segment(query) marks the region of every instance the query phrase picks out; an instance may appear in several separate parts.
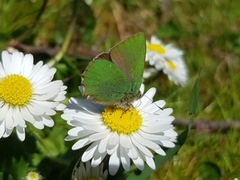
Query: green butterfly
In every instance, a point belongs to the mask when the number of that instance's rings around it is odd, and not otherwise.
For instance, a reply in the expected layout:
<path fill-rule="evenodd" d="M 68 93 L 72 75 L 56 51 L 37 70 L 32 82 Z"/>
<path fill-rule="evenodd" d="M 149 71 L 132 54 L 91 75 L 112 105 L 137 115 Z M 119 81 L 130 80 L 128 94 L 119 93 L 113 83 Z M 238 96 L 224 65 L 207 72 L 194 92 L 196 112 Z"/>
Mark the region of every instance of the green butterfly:
<path fill-rule="evenodd" d="M 145 38 L 143 33 L 138 33 L 122 41 L 110 49 L 108 53 L 104 52 L 95 57 L 89 64 L 85 70 L 82 75 L 82 79 L 83 95 L 86 97 L 91 99 L 95 102 L 108 105 L 114 105 L 120 107 L 125 107 L 127 108 L 131 106 L 131 102 L 140 97 L 140 87 L 142 83 L 143 74 L 146 51 L 146 43 Z"/>

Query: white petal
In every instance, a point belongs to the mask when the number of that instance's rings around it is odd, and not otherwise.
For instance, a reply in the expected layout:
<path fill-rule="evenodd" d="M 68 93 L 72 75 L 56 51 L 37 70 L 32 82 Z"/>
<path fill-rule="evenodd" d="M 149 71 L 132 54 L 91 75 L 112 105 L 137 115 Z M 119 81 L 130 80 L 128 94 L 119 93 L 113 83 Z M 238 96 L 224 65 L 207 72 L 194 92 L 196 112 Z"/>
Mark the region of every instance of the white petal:
<path fill-rule="evenodd" d="M 22 141 L 26 140 L 25 139 L 25 128 L 20 126 L 16 126 L 16 130 L 18 138 Z"/>
<path fill-rule="evenodd" d="M 101 153 L 106 152 L 107 151 L 107 147 L 109 140 L 111 136 L 111 134 L 107 134 L 109 135 L 107 136 L 103 139 L 101 140 L 98 147 L 98 151 Z M 110 133 L 109 131 L 108 133 Z"/>
<path fill-rule="evenodd" d="M 10 57 L 6 51 L 5 50 L 2 54 L 2 56 L 4 56 L 2 59 L 3 67 L 7 75 L 11 73 L 11 63 L 12 59 L 8 58 Z"/>
<path fill-rule="evenodd" d="M 30 54 L 28 54 L 24 56 L 23 63 L 24 63 L 22 69 L 23 67 L 23 70 L 22 75 L 27 78 L 28 78 L 32 71 L 33 67 L 33 56 Z"/>
<path fill-rule="evenodd" d="M 82 159 L 83 162 L 89 161 L 93 156 L 97 148 L 97 143 L 92 143 L 83 154 L 81 159 Z"/>
<path fill-rule="evenodd" d="M 9 66 L 8 64 L 10 64 L 11 60 L 11 56 L 7 51 L 3 51 L 2 54 L 2 60 L 1 64 L 2 68 L 1 67 L 1 72 L 0 72 L 2 76 L 8 75 L 7 74 L 7 73 L 9 70 L 6 71 L 5 68 L 5 66 L 8 70 Z"/>
<path fill-rule="evenodd" d="M 75 127 L 71 129 L 68 131 L 68 135 L 75 136 L 83 137 L 88 136 L 94 132 L 86 130 L 85 130 L 81 127 L 77 127 L 79 126 Z"/>
<path fill-rule="evenodd" d="M 119 168 L 120 164 L 119 154 L 118 153 L 120 152 L 115 151 L 115 153 L 114 153 L 110 156 L 109 163 L 109 172 L 112 176 L 115 175 Z"/>
<path fill-rule="evenodd" d="M 175 144 L 172 142 L 168 140 L 161 140 L 160 142 L 162 146 L 170 148 L 175 147 Z"/>
<path fill-rule="evenodd" d="M 159 119 L 158 115 L 150 115 L 149 114 L 148 119 L 147 121 L 143 121 L 143 126 L 145 126 L 151 128 L 158 127 L 160 128 L 166 126 L 166 125 L 171 125 L 171 124 L 174 119 L 174 117 L 172 116 L 167 116 L 160 118 Z M 172 126 L 169 126 L 168 130 L 170 127 Z M 163 129 L 162 131 L 164 131 Z"/>
<path fill-rule="evenodd" d="M 84 138 L 86 139 L 81 139 L 75 143 L 72 147 L 72 151 L 73 150 L 79 149 L 85 146 L 90 143 L 92 143 L 87 139 L 89 138 Z M 66 138 L 65 139 L 66 141 Z"/>
<path fill-rule="evenodd" d="M 102 153 L 100 153 L 97 151 L 96 151 L 93 156 L 91 163 L 92 167 L 96 167 L 99 166 L 99 165 L 104 159 L 107 154 L 106 152 Z"/>
<path fill-rule="evenodd" d="M 127 153 L 130 158 L 133 159 L 137 159 L 139 155 L 138 150 L 137 152 L 136 147 L 135 149 L 133 145 L 133 148 L 129 149 Z"/>
<path fill-rule="evenodd" d="M 133 146 L 131 142 L 130 137 L 127 135 L 125 135 L 121 134 L 120 137 L 120 143 L 122 147 L 129 149 L 131 149 Z"/>
<path fill-rule="evenodd" d="M 15 123 L 24 128 L 26 127 L 26 123 L 25 123 L 24 119 L 23 119 L 20 111 L 19 108 L 15 108 L 11 110 L 14 110 L 12 112 L 12 116 Z"/>
<path fill-rule="evenodd" d="M 60 91 L 61 86 L 63 85 L 62 81 L 58 80 L 56 81 L 54 81 L 50 82 L 43 87 L 36 88 L 34 92 L 34 93 L 39 94 L 45 94 L 54 90 L 54 91 L 58 90 L 56 91 Z"/>
<path fill-rule="evenodd" d="M 12 116 L 12 110 L 10 109 L 7 114 L 6 117 L 5 124 L 6 122 L 6 129 L 12 129 L 16 126 L 16 122 L 15 124 Z"/>
<path fill-rule="evenodd" d="M 68 141 L 70 141 L 81 138 L 79 137 L 69 135 L 63 140 Z"/>
<path fill-rule="evenodd" d="M 151 127 L 152 128 L 142 126 L 141 128 L 144 132 L 155 133 L 159 132 L 172 128 L 172 125 L 161 125 L 163 126 Z"/>
<path fill-rule="evenodd" d="M 164 131 L 164 135 L 170 137 L 177 137 L 178 134 L 172 129 L 167 129 L 169 130 Z"/>
<path fill-rule="evenodd" d="M 107 131 L 101 131 L 103 132 L 96 133 L 92 135 L 89 136 L 89 140 L 92 141 L 97 141 L 105 138 L 105 136 L 106 138 L 109 132 Z"/>
<path fill-rule="evenodd" d="M 103 110 L 104 106 L 100 105 L 96 105 L 91 102 L 91 101 L 83 99 L 71 98 L 70 97 L 69 104 L 70 102 L 69 108 L 73 109 L 84 110 L 89 113 L 92 114 L 96 113 L 97 114 L 101 114 L 102 110 Z"/>
<path fill-rule="evenodd" d="M 0 115 L 1 113 L 0 117 L 0 121 L 4 121 L 2 120 L 6 119 L 6 115 L 7 115 L 9 110 L 9 106 L 7 105 L 2 105 L 4 106 L 0 107 Z"/>
<path fill-rule="evenodd" d="M 70 122 L 76 126 L 80 126 L 84 125 L 85 129 L 90 129 L 97 132 L 100 131 L 95 128 L 101 128 L 102 130 L 107 129 L 106 126 L 103 126 L 99 116 L 95 118 L 93 117 L 95 116 L 82 113 L 77 114 L 82 116 L 80 117 L 71 117 L 75 120 L 70 120 Z M 93 126 L 95 127 L 90 127 Z"/>
<path fill-rule="evenodd" d="M 109 141 L 109 145 L 112 145 L 113 146 L 119 143 L 119 139 L 120 139 L 118 134 L 115 132 L 113 132 L 111 137 Z"/>
<path fill-rule="evenodd" d="M 47 115 L 43 115 L 42 118 L 43 124 L 49 127 L 53 127 L 54 123 L 53 119 L 49 116 Z"/>
<path fill-rule="evenodd" d="M 33 89 L 37 89 L 42 87 L 51 82 L 52 78 L 53 78 L 53 74 L 50 76 L 46 74 L 46 76 L 42 77 L 39 75 L 38 80 L 33 79 L 36 81 L 33 83 Z"/>
<path fill-rule="evenodd" d="M 45 114 L 43 113 L 45 112 L 39 109 L 34 108 L 32 104 L 28 104 L 26 107 L 28 111 L 32 114 L 37 116 Z"/>
<path fill-rule="evenodd" d="M 54 115 L 56 114 L 56 110 L 55 112 L 52 108 L 54 108 L 56 103 L 48 102 L 44 102 L 32 100 L 30 104 L 28 106 L 29 111 L 36 115 L 40 115 L 45 114 L 50 115 Z"/>
<path fill-rule="evenodd" d="M 166 154 L 164 150 L 163 152 L 163 150 L 160 146 L 159 149 L 155 149 L 155 152 L 160 155 L 165 156 Z"/>
<path fill-rule="evenodd" d="M 23 118 L 24 119 L 29 122 L 33 124 L 34 124 L 36 120 L 34 118 L 31 113 L 30 113 L 26 107 L 22 108 L 21 107 L 20 111 Z"/>
<path fill-rule="evenodd" d="M 169 116 L 173 111 L 173 109 L 171 108 L 167 108 L 158 112 L 156 112 L 159 117 L 160 118 Z"/>
<path fill-rule="evenodd" d="M 30 77 L 31 79 L 31 81 L 33 85 L 34 88 L 39 82 L 40 80 L 42 83 L 42 79 L 44 79 L 44 81 L 50 77 L 46 76 L 45 75 L 49 69 L 50 68 L 46 65 L 42 65 L 44 66 L 40 66 L 39 68 L 37 67 L 38 68 L 34 68 L 33 72 L 32 72 Z M 36 67 L 38 65 L 37 63 Z"/>
<path fill-rule="evenodd" d="M 65 91 L 60 90 L 60 92 L 56 95 L 54 95 L 56 96 L 51 99 L 54 101 L 62 101 L 67 97 L 65 96 L 67 92 Z"/>
<path fill-rule="evenodd" d="M 152 152 L 151 154 L 151 150 L 150 152 L 146 147 L 141 144 L 133 137 L 132 140 L 133 143 L 136 147 L 138 149 L 144 153 L 146 155 L 150 157 L 153 157 Z"/>
<path fill-rule="evenodd" d="M 44 125 L 42 121 L 35 121 L 33 124 L 35 128 L 40 129 L 40 130 L 44 129 Z"/>
<path fill-rule="evenodd" d="M 29 77 L 27 78 L 31 79 L 34 78 L 35 75 L 39 70 L 42 66 L 43 65 L 43 61 L 39 61 L 35 66 L 34 65 L 31 73 Z M 34 82 L 34 81 L 33 80 L 33 82 Z"/>
<path fill-rule="evenodd" d="M 149 105 L 142 110 L 142 111 L 146 112 L 150 114 L 160 110 L 162 111 L 164 111 L 159 108 L 161 108 L 165 105 L 165 101 L 161 100 L 163 101 L 158 101 L 153 103 L 150 105 Z"/>
<path fill-rule="evenodd" d="M 11 134 L 13 129 L 7 129 L 6 127 L 5 132 L 3 135 L 3 137 L 9 137 Z"/>
<path fill-rule="evenodd" d="M 146 133 L 146 132 L 139 130 L 138 133 L 143 137 L 149 140 L 155 141 L 164 140 L 168 140 L 171 139 L 167 136 L 155 134 Z"/>
<path fill-rule="evenodd" d="M 155 170 L 156 168 L 155 163 L 153 159 L 154 158 L 151 158 L 147 156 L 145 156 L 146 160 L 145 158 L 146 162 L 151 169 Z"/>
<path fill-rule="evenodd" d="M 5 132 L 5 121 L 0 121 L 0 139 L 2 137 Z"/>
<path fill-rule="evenodd" d="M 82 125 L 83 128 L 97 132 L 107 129 L 106 128 L 105 126 L 96 126 L 94 127 L 90 125 Z"/>
<path fill-rule="evenodd" d="M 57 105 L 55 109 L 58 111 L 63 111 L 66 107 L 66 105 L 59 103 L 61 104 Z M 64 98 L 65 98 L 65 97 L 64 96 Z"/>
<path fill-rule="evenodd" d="M 119 144 L 115 144 L 117 145 L 108 145 L 107 148 L 107 152 L 110 156 L 111 155 L 116 152 L 119 146 Z"/>
<path fill-rule="evenodd" d="M 0 62 L 0 78 L 1 78 L 7 75 L 6 74 L 6 73 L 4 69 L 3 70 L 3 65 L 1 61 Z"/>
<path fill-rule="evenodd" d="M 141 157 L 140 158 L 139 155 L 137 159 L 133 159 L 133 163 L 135 164 L 138 169 L 142 171 L 144 168 L 144 162 Z"/>
<path fill-rule="evenodd" d="M 23 57 L 23 53 L 21 53 L 15 52 L 17 53 L 13 53 L 12 57 L 11 66 L 10 64 L 11 70 L 9 73 L 14 74 L 19 74 L 21 73 L 22 61 Z"/>
<path fill-rule="evenodd" d="M 133 136 L 135 140 L 139 142 L 139 144 L 141 144 L 145 146 L 146 146 L 151 149 L 155 149 L 159 148 L 159 145 L 150 140 L 144 138 L 137 133 L 135 133 L 131 136 Z"/>
<path fill-rule="evenodd" d="M 124 148 L 120 146 L 120 157 L 122 165 L 125 171 L 129 171 L 130 167 L 130 159 L 125 151 L 125 149 Z"/>

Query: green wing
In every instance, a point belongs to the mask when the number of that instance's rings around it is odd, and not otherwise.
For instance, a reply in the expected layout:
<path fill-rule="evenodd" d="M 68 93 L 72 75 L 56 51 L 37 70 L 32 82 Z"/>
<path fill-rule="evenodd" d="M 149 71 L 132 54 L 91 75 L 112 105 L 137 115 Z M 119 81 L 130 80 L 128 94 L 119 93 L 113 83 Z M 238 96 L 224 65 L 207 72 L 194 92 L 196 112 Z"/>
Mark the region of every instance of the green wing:
<path fill-rule="evenodd" d="M 144 66 L 146 51 L 146 43 L 145 38 L 143 33 L 139 33 L 126 39 L 115 46 L 110 50 L 110 57 L 112 62 L 124 72 L 132 83 L 132 93 L 135 94 L 139 93 L 139 91 L 142 81 L 143 76 Z"/>
<path fill-rule="evenodd" d="M 93 60 L 89 65 L 84 72 L 82 76 L 82 83 L 84 90 L 84 95 L 91 98 L 95 101 L 100 103 L 109 104 L 113 104 L 118 102 L 125 97 L 125 94 L 131 92 L 131 86 L 132 86 L 131 82 L 127 76 L 115 65 L 110 61 L 102 59 L 96 59 L 98 60 Z"/>

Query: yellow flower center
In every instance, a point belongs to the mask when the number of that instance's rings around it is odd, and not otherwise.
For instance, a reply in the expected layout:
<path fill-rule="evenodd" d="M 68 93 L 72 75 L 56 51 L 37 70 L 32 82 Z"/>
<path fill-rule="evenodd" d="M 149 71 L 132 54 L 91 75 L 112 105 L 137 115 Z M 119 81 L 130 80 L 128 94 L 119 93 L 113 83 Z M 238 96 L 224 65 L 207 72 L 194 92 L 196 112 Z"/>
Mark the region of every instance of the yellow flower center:
<path fill-rule="evenodd" d="M 161 54 L 165 54 L 166 51 L 165 50 L 161 45 L 157 44 L 148 44 L 147 47 L 148 50 L 157 52 L 157 53 Z"/>
<path fill-rule="evenodd" d="M 166 60 L 168 66 L 171 70 L 175 70 L 177 68 L 173 62 L 169 60 Z"/>
<path fill-rule="evenodd" d="M 0 80 L 0 99 L 4 101 L 4 103 L 7 103 L 12 106 L 23 106 L 29 102 L 32 95 L 32 86 L 28 79 L 20 75 L 16 74 L 12 74 L 5 77 Z"/>
<path fill-rule="evenodd" d="M 127 134 L 127 135 L 137 131 L 140 127 L 142 124 L 142 118 L 139 113 L 135 108 L 130 108 L 126 110 L 121 108 L 117 108 L 113 106 L 107 106 L 102 113 L 102 120 L 105 125 L 113 132 L 117 132 L 119 134 Z"/>

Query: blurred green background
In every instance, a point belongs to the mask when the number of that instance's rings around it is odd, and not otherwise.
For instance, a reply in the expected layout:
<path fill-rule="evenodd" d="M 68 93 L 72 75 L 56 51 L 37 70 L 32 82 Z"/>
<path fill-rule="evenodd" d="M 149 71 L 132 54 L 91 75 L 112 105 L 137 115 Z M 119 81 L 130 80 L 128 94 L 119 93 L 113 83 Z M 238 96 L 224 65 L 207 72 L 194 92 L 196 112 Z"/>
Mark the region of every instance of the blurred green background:
<path fill-rule="evenodd" d="M 58 70 L 55 79 L 62 79 L 68 87 L 67 97 L 81 97 L 78 87 L 81 81 L 81 73 L 94 56 L 101 52 L 106 51 L 122 39 L 140 31 L 145 33 L 147 39 L 156 34 L 164 43 L 172 43 L 184 52 L 184 58 L 188 68 L 189 78 L 187 85 L 183 87 L 174 85 L 165 75 L 160 74 L 147 80 L 145 84 L 147 89 L 153 86 L 157 88 L 156 99 L 163 99 L 167 102 L 167 106 L 173 108 L 176 119 L 176 130 L 181 132 L 189 117 L 188 112 L 188 106 L 192 88 L 200 70 L 201 74 L 199 101 L 196 119 L 197 126 L 192 131 L 186 143 L 176 156 L 153 174 L 152 179 L 176 180 L 181 179 L 207 180 L 224 179 L 228 180 L 236 178 L 240 179 L 240 143 L 239 139 L 240 99 L 239 89 L 240 85 L 240 64 L 239 60 L 240 50 L 240 10 L 240 1 L 234 0 L 150 0 L 94 0 L 0 0 L 0 51 L 13 48 L 28 53 L 33 53 L 35 61 L 42 60 L 47 62 L 56 60 L 54 67 Z M 28 123 L 29 129 L 40 140 L 36 142 L 37 152 L 31 152 L 31 162 L 29 166 L 43 173 L 44 178 L 54 177 L 56 169 L 59 171 L 70 164 L 68 155 L 72 142 L 64 142 L 63 139 L 70 128 L 58 115 L 55 119 L 56 124 L 53 129 L 46 128 L 42 131 L 34 130 Z M 52 169 L 47 171 L 43 168 L 45 163 L 49 164 L 53 162 Z M 212 130 L 210 124 L 215 123 Z M 55 168 L 56 163 L 59 167 Z"/>

